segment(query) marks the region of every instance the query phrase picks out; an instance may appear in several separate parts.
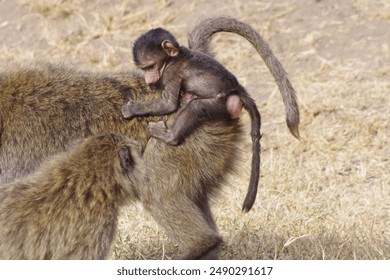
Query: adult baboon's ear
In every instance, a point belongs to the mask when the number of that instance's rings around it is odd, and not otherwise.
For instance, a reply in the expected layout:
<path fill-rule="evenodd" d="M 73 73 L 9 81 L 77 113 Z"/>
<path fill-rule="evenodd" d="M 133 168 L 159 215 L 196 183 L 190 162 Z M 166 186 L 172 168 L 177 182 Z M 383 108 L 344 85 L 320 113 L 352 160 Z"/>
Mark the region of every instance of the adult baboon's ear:
<path fill-rule="evenodd" d="M 173 57 L 177 56 L 179 53 L 179 49 L 174 46 L 171 41 L 167 40 L 164 40 L 161 44 L 161 46 L 165 53 L 167 53 L 168 56 Z"/>
<path fill-rule="evenodd" d="M 124 146 L 125 147 L 121 147 L 118 153 L 119 153 L 120 160 L 121 166 L 125 171 L 130 171 L 133 167 L 133 161 L 130 153 L 129 148 Z"/>

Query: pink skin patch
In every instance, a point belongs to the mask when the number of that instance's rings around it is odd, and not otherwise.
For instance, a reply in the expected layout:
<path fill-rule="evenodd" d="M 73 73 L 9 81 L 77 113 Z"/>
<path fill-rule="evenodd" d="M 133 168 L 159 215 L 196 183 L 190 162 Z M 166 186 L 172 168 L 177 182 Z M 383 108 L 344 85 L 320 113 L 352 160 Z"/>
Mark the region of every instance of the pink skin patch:
<path fill-rule="evenodd" d="M 182 96 L 182 100 L 187 104 L 192 100 L 196 98 L 196 96 L 190 93 L 186 92 L 187 93 L 183 93 Z"/>
<path fill-rule="evenodd" d="M 239 96 L 235 95 L 230 95 L 232 96 L 229 96 L 226 104 L 227 108 L 228 111 L 232 118 L 234 119 L 239 117 L 242 110 L 242 103 Z"/>

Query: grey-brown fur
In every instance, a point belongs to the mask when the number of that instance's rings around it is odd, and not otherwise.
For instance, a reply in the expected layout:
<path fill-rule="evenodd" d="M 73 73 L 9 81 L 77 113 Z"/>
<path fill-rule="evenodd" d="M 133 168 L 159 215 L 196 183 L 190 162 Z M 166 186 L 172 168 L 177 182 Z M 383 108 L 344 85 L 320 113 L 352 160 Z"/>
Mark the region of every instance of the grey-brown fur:
<path fill-rule="evenodd" d="M 178 243 L 183 254 L 180 258 L 216 258 L 221 239 L 217 231 L 209 206 L 209 198 L 219 191 L 225 175 L 236 166 L 237 151 L 236 147 L 242 133 L 238 119 L 226 119 L 208 122 L 201 125 L 177 148 L 155 139 L 150 139 L 147 126 L 149 121 L 173 121 L 175 115 L 161 117 L 125 120 L 121 117 L 120 107 L 130 100 L 136 101 L 155 98 L 156 93 L 148 88 L 140 77 L 131 72 L 97 74 L 88 72 L 81 72 L 64 66 L 38 65 L 30 68 L 16 68 L 0 74 L 0 93 L 1 138 L 0 153 L 1 182 L 5 183 L 33 172 L 49 156 L 64 150 L 67 145 L 77 139 L 104 132 L 112 132 L 122 134 L 136 139 L 145 150 L 143 155 L 148 171 L 148 180 L 139 199 L 146 209 L 167 232 L 170 237 Z M 208 254 L 211 249 L 214 254 Z"/>
<path fill-rule="evenodd" d="M 110 134 L 87 137 L 70 150 L 55 155 L 46 162 L 33 174 L 21 179 L 17 179 L 11 183 L 0 186 L 0 259 L 102 259 L 106 258 L 116 231 L 119 207 L 129 201 L 138 199 L 140 186 L 145 174 L 145 167 L 138 147 L 129 139 L 119 135 Z"/>

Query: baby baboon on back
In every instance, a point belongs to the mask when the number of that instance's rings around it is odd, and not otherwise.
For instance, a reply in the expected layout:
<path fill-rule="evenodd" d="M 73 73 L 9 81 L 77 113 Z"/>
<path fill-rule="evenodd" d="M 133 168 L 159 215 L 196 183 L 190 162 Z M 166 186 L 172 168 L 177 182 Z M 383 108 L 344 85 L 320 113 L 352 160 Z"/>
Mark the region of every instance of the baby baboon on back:
<path fill-rule="evenodd" d="M 189 93 L 194 95 L 188 103 L 179 113 L 172 127 L 168 129 L 161 126 L 152 125 L 150 129 L 151 135 L 172 145 L 177 145 L 203 120 L 210 120 L 229 116 L 229 110 L 227 104 L 227 97 L 231 95 L 239 96 L 245 108 L 249 113 L 252 121 L 252 129 L 251 134 L 254 142 L 260 139 L 260 116 L 256 105 L 244 88 L 240 85 L 234 75 L 229 72 L 225 67 L 212 57 L 202 53 L 194 51 L 180 45 L 172 34 L 163 28 L 157 28 L 149 31 L 138 38 L 133 47 L 134 62 L 145 73 L 145 81 L 149 84 L 158 84 L 162 91 L 162 97 L 148 102 L 130 103 L 124 106 L 122 110 L 124 117 L 129 118 L 134 116 L 153 115 L 163 115 L 176 111 L 179 106 L 180 93 Z"/>
<path fill-rule="evenodd" d="M 210 56 L 199 52 L 193 51 L 179 44 L 171 33 L 161 28 L 149 30 L 135 41 L 133 52 L 135 64 L 144 71 L 145 81 L 149 84 L 155 84 L 159 82 L 162 92 L 161 98 L 150 101 L 134 103 L 130 102 L 122 107 L 122 113 L 125 118 L 147 115 L 163 115 L 176 111 L 179 106 L 180 93 L 185 93 L 186 96 L 192 95 L 187 105 L 180 110 L 171 128 L 167 128 L 164 122 L 149 123 L 149 131 L 152 136 L 172 145 L 179 145 L 187 135 L 195 129 L 202 121 L 229 118 L 233 110 L 229 104 L 228 98 L 232 96 L 238 97 L 243 106 L 248 112 L 251 118 L 252 150 L 253 154 L 251 178 L 247 193 L 250 198 L 245 200 L 243 207 L 243 211 L 249 211 L 252 207 L 255 200 L 259 178 L 260 154 L 260 137 L 261 117 L 254 101 L 249 95 L 244 87 L 240 85 L 235 76 L 228 71 L 224 66 Z"/>
<path fill-rule="evenodd" d="M 102 134 L 97 136 L 92 136 L 82 140 L 75 147 L 54 156 L 42 165 L 34 174 L 7 184 L 0 186 L 0 259 L 102 259 L 106 257 L 115 234 L 117 224 L 118 208 L 127 201 L 139 198 L 138 186 L 144 175 L 144 167 L 139 148 L 134 141 L 116 134 Z"/>

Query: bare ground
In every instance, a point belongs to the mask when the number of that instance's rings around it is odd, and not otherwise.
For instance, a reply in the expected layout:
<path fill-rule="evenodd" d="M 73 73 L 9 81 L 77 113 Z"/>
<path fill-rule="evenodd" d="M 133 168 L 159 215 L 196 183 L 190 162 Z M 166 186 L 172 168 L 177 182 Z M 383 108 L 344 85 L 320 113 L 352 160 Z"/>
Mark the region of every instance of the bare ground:
<path fill-rule="evenodd" d="M 255 99 L 262 114 L 263 124 L 261 180 L 256 206 L 249 214 L 242 214 L 240 208 L 248 183 L 250 164 L 250 136 L 240 147 L 244 152 L 241 173 L 231 175 L 222 195 L 214 204 L 214 211 L 225 245 L 221 255 L 222 259 L 390 259 L 390 33 L 390 2 L 386 0 L 316 0 L 244 1 L 240 0 L 220 1 L 144 1 L 122 0 L 108 1 L 48 0 L 26 1 L 0 0 L 0 68 L 6 68 L 14 62 L 31 61 L 62 61 L 92 70 L 134 68 L 131 59 L 131 46 L 137 36 L 153 27 L 161 26 L 173 32 L 182 43 L 186 45 L 186 33 L 201 19 L 214 16 L 227 15 L 249 23 L 266 39 L 286 69 L 297 92 L 302 115 L 301 132 L 302 139 L 298 141 L 289 134 L 284 121 L 283 103 L 271 76 L 252 46 L 242 38 L 229 34 L 217 35 L 213 43 L 217 58 L 234 73 Z M 138 205 L 129 207 L 122 213 L 118 236 L 112 251 L 112 259 L 169 259 L 177 253 L 175 246 L 151 218 Z M 242 118 L 247 124 L 250 118 L 243 112 Z"/>

